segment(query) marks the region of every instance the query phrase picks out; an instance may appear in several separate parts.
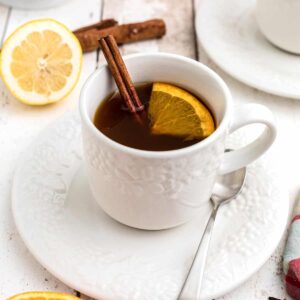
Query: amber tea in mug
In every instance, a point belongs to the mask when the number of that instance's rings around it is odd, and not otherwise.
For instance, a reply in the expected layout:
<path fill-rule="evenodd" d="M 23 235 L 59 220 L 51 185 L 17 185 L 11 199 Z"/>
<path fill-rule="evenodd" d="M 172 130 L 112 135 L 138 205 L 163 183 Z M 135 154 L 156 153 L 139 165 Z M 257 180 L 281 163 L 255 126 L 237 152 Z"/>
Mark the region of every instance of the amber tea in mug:
<path fill-rule="evenodd" d="M 137 115 L 130 113 L 124 104 L 124 102 L 119 92 L 115 92 L 109 95 L 99 106 L 94 117 L 94 124 L 102 133 L 111 139 L 123 145 L 133 148 L 151 151 L 161 151 L 174 150 L 190 146 L 202 140 L 203 139 L 196 139 L 188 140 L 183 137 L 168 135 L 153 134 L 151 131 L 151 127 L 150 120 L 148 116 L 148 106 L 152 89 L 152 83 L 142 83 L 134 85 L 141 101 L 144 105 L 144 111 L 137 113 Z M 198 97 L 196 98 L 204 104 L 204 103 Z"/>

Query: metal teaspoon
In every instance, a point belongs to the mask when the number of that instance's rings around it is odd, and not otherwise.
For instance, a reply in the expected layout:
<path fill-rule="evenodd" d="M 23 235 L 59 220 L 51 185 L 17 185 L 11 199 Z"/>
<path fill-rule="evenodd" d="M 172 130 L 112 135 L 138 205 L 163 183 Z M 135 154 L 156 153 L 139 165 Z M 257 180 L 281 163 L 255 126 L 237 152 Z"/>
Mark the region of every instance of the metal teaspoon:
<path fill-rule="evenodd" d="M 213 205 L 213 209 L 204 231 L 203 235 L 199 244 L 194 258 L 177 300 L 199 300 L 202 282 L 205 266 L 207 256 L 214 224 L 218 210 L 222 205 L 227 203 L 234 199 L 241 191 L 243 187 L 246 175 L 246 166 L 233 172 L 218 176 L 217 180 L 214 186 L 212 195 L 210 199 Z"/>

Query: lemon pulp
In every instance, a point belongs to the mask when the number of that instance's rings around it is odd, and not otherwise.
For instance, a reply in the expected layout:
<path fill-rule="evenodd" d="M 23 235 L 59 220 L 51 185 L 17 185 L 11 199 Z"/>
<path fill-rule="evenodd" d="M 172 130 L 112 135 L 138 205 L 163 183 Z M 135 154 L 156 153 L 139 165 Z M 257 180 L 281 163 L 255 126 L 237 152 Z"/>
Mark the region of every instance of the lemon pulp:
<path fill-rule="evenodd" d="M 16 98 L 25 103 L 32 105 L 41 105 L 55 102 L 65 97 L 74 87 L 78 79 L 81 68 L 82 51 L 79 43 L 75 36 L 63 25 L 54 20 L 48 19 L 30 21 L 18 28 L 5 42 L 1 53 L 0 64 L 2 78 L 8 88 Z"/>

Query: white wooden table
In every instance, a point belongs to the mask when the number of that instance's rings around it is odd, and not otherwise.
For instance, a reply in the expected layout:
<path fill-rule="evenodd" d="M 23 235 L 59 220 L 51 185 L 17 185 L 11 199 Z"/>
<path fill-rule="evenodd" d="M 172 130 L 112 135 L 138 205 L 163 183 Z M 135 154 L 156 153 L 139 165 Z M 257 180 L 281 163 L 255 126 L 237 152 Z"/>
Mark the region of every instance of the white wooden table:
<path fill-rule="evenodd" d="M 237 81 L 226 74 L 213 64 L 197 42 L 193 25 L 194 9 L 194 4 L 192 0 L 69 0 L 61 7 L 40 11 L 26 11 L 8 8 L 0 5 L 0 33 L 5 37 L 17 27 L 26 21 L 36 18 L 50 17 L 55 18 L 64 23 L 72 29 L 109 17 L 115 17 L 120 23 L 142 20 L 155 17 L 163 17 L 167 24 L 167 35 L 161 40 L 144 42 L 128 45 L 122 47 L 123 54 L 142 51 L 162 51 L 175 53 L 198 59 L 207 64 L 221 75 L 229 85 L 236 101 L 242 103 L 254 101 L 268 105 L 277 117 L 279 134 L 276 145 L 280 150 L 280 157 L 273 158 L 280 161 L 285 176 L 288 180 L 291 204 L 294 200 L 300 186 L 299 170 L 300 164 L 300 143 L 299 139 L 300 117 L 300 101 L 276 97 L 251 88 Z M 35 260 L 26 248 L 18 234 L 12 219 L 10 204 L 10 191 L 14 170 L 20 155 L 42 129 L 66 112 L 77 107 L 80 88 L 87 77 L 97 66 L 96 53 L 84 54 L 83 70 L 80 81 L 76 88 L 66 100 L 60 103 L 44 107 L 30 107 L 17 102 L 8 92 L 0 79 L 0 299 L 5 299 L 9 296 L 20 292 L 34 290 L 44 290 L 65 292 L 76 294 L 76 292 L 57 280 L 40 265 Z M 280 245 L 273 255 L 261 269 L 241 287 L 219 299 L 228 300 L 263 300 L 273 297 L 280 299 L 287 299 L 281 278 L 282 251 L 283 245 Z"/>

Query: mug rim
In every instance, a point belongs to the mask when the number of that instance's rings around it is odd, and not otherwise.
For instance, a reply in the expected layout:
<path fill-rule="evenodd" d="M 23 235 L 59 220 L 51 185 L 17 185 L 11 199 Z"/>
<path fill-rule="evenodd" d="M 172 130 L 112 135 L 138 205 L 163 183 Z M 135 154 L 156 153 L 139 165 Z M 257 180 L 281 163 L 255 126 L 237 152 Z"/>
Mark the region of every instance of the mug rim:
<path fill-rule="evenodd" d="M 140 53 L 123 56 L 125 62 L 132 59 L 143 57 L 166 57 L 182 61 L 200 69 L 212 77 L 222 89 L 224 93 L 225 105 L 224 115 L 220 123 L 214 132 L 209 136 L 203 140 L 187 147 L 172 150 L 160 151 L 143 150 L 123 145 L 111 139 L 102 133 L 94 124 L 88 114 L 87 106 L 88 98 L 87 94 L 89 89 L 101 72 L 108 67 L 106 62 L 100 64 L 99 68 L 90 75 L 83 85 L 80 93 L 79 110 L 81 119 L 93 133 L 96 138 L 101 140 L 113 148 L 122 152 L 136 156 L 142 157 L 167 158 L 175 157 L 188 154 L 192 152 L 197 151 L 216 141 L 228 127 L 232 108 L 232 97 L 229 89 L 225 82 L 218 74 L 208 67 L 200 62 L 180 55 L 161 52 L 148 52 L 146 53 Z"/>

